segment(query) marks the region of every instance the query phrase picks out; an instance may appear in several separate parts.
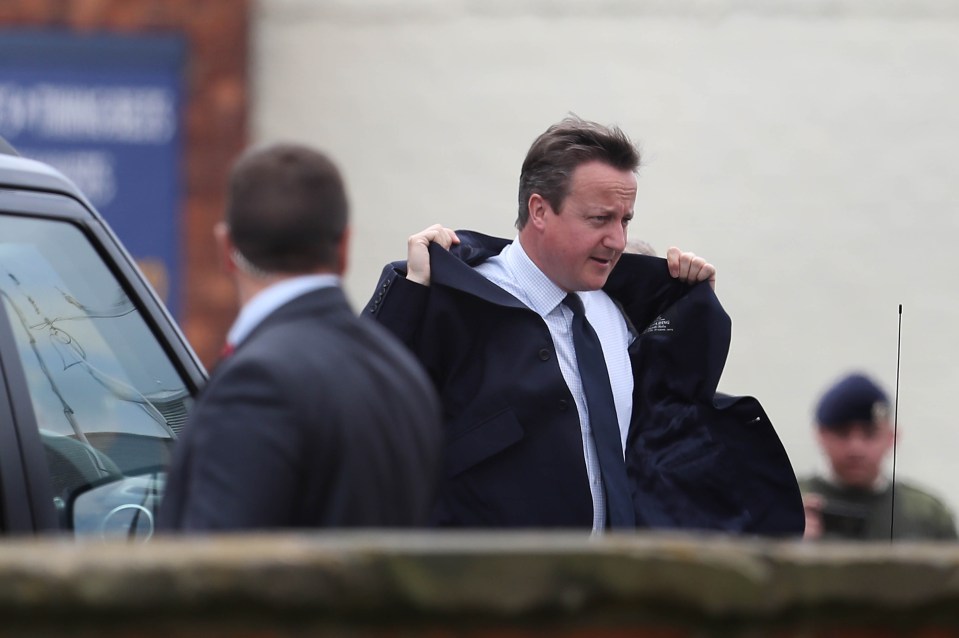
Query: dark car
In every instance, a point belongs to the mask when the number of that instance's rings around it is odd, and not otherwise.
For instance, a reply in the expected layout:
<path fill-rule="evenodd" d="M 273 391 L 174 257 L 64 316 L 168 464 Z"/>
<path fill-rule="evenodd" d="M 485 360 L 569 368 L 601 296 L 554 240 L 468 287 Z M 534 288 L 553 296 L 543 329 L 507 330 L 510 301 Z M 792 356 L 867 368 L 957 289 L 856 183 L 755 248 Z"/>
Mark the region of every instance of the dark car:
<path fill-rule="evenodd" d="M 83 536 L 103 537 L 119 535 L 144 539 L 152 535 L 155 509 L 161 496 L 172 447 L 184 423 L 194 397 L 205 378 L 205 370 L 154 291 L 106 223 L 71 182 L 50 166 L 17 156 L 0 140 L 0 380 L 0 524 L 5 534 L 28 534 L 61 531 Z"/>

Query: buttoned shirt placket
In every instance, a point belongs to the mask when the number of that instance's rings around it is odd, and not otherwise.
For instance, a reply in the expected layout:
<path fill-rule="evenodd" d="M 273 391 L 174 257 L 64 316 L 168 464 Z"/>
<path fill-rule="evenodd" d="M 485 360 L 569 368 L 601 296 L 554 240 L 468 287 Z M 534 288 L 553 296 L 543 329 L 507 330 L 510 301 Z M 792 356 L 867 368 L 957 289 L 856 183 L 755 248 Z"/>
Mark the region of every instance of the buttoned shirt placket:
<path fill-rule="evenodd" d="M 553 341 L 560 370 L 574 399 L 581 426 L 584 458 L 593 506 L 592 533 L 601 533 L 606 527 L 606 507 L 601 472 L 589 417 L 586 398 L 579 374 L 572 334 L 573 312 L 562 303 L 567 293 L 553 283 L 528 257 L 517 239 L 498 255 L 477 266 L 476 270 L 485 277 L 510 293 L 543 318 Z M 624 379 L 623 366 L 628 366 L 624 343 L 616 375 L 611 369 L 611 380 L 619 391 L 617 406 L 624 441 L 631 408 L 632 375 Z M 606 295 L 600 291 L 581 295 L 588 304 L 594 295 Z M 628 334 L 623 326 L 623 334 Z M 625 324 L 620 315 L 619 321 Z M 610 323 L 608 316 L 605 324 Z"/>

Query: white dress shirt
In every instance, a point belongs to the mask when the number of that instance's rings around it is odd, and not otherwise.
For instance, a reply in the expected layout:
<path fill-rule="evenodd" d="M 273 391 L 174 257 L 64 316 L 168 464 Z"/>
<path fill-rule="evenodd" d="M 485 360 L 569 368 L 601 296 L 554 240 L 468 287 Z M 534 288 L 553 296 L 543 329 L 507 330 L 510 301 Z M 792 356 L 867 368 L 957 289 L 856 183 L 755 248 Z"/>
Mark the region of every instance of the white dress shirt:
<path fill-rule="evenodd" d="M 552 337 L 561 371 L 574 399 L 581 424 L 584 454 L 593 504 L 593 533 L 601 532 L 605 527 L 605 500 L 598 458 L 590 424 L 588 410 L 578 368 L 571 329 L 573 312 L 562 303 L 567 293 L 551 281 L 529 258 L 517 238 L 500 253 L 476 267 L 476 271 L 514 296 L 543 318 Z M 624 449 L 632 411 L 633 377 L 627 348 L 635 337 L 630 332 L 620 309 L 606 293 L 600 290 L 577 293 L 583 301 L 586 317 L 600 339 L 611 383 L 621 436 L 621 441 Z"/>

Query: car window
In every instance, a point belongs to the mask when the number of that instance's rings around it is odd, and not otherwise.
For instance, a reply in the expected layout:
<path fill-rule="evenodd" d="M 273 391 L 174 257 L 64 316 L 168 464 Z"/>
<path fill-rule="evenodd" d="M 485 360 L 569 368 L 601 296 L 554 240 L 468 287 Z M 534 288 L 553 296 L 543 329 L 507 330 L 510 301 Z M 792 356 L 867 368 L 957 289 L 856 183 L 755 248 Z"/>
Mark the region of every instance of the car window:
<path fill-rule="evenodd" d="M 130 297 L 79 228 L 63 221 L 25 217 L 0 217 L 0 296 L 15 336 L 51 478 L 54 502 L 63 528 L 74 529 L 78 535 L 108 535 L 114 533 L 147 536 L 152 532 L 152 515 L 160 496 L 173 442 L 185 420 L 191 401 L 189 389 Z"/>

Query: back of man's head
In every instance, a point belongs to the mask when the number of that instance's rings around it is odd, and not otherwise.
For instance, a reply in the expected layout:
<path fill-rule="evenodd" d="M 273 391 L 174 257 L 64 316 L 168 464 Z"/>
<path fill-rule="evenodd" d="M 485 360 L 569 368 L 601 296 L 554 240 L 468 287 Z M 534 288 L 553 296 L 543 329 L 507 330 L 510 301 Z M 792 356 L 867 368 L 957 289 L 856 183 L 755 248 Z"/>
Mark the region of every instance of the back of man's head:
<path fill-rule="evenodd" d="M 623 131 L 615 126 L 604 126 L 572 115 L 550 127 L 533 142 L 527 154 L 521 170 L 518 199 L 518 213 L 516 227 L 521 230 L 528 220 L 528 202 L 534 193 L 541 195 L 555 211 L 559 212 L 568 193 L 573 172 L 579 165 L 593 161 L 599 161 L 622 171 L 636 171 L 640 162 L 640 153 Z"/>
<path fill-rule="evenodd" d="M 348 205 L 344 185 L 339 170 L 327 156 L 316 150 L 299 144 L 274 144 L 252 149 L 243 154 L 233 167 L 230 179 L 226 219 L 232 241 L 236 249 L 253 268 L 266 273 L 283 274 L 303 273 L 337 269 L 338 247 L 348 222 Z"/>

